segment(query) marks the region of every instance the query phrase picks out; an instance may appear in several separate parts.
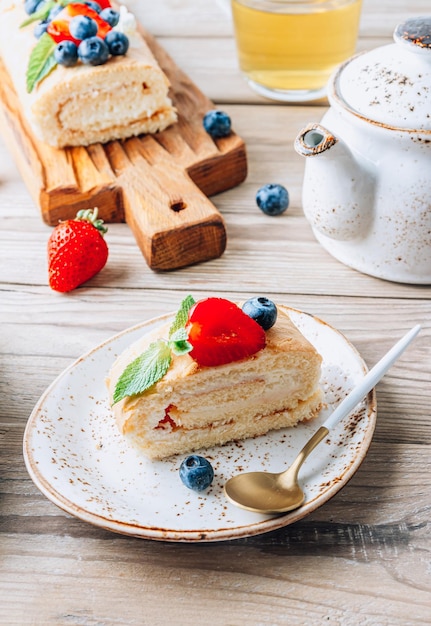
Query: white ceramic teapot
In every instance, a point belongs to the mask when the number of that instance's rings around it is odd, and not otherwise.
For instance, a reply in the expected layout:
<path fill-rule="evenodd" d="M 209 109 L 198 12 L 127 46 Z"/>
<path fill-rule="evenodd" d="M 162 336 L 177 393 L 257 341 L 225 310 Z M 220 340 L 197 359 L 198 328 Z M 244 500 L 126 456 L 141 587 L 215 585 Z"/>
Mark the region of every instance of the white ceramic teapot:
<path fill-rule="evenodd" d="M 394 34 L 395 43 L 360 54 L 347 61 L 331 78 L 328 95 L 331 106 L 320 124 L 310 124 L 300 132 L 295 142 L 296 151 L 307 158 L 303 188 L 303 209 L 318 241 L 338 260 L 362 272 L 388 280 L 413 284 L 431 284 L 431 16 L 411 19 L 397 27 Z"/>

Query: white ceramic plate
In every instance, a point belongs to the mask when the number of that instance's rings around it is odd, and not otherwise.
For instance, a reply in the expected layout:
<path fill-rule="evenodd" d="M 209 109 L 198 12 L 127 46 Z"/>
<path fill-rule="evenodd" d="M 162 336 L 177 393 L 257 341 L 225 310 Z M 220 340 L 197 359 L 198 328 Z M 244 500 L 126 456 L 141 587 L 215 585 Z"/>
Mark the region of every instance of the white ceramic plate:
<path fill-rule="evenodd" d="M 371 442 L 376 420 L 375 393 L 371 393 L 313 452 L 301 469 L 300 476 L 306 497 L 304 505 L 293 512 L 277 516 L 266 516 L 243 510 L 228 502 L 223 494 L 223 484 L 236 472 L 260 470 L 279 471 L 288 466 L 308 439 L 334 408 L 365 375 L 367 368 L 355 348 L 337 331 L 313 316 L 289 308 L 292 320 L 323 356 L 322 381 L 327 406 L 313 422 L 245 441 L 214 448 L 201 452 L 213 463 L 216 479 L 205 493 L 188 490 L 180 481 L 178 471 L 183 456 L 156 462 L 148 460 L 119 434 L 110 411 L 104 379 L 115 357 L 145 332 L 166 321 L 169 316 L 164 316 L 125 331 L 107 341 L 80 358 L 63 372 L 44 393 L 29 418 L 24 437 L 24 458 L 31 478 L 46 497 L 67 512 L 87 522 L 115 532 L 148 539 L 193 542 L 231 539 L 258 534 L 282 527 L 302 518 L 325 503 L 346 484 L 360 466 Z"/>

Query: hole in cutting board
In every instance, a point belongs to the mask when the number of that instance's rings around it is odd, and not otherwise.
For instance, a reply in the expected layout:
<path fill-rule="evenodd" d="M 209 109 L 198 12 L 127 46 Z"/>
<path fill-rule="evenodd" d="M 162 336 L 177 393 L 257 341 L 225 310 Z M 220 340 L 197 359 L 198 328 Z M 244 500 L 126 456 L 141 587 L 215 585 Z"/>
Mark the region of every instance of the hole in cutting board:
<path fill-rule="evenodd" d="M 181 200 L 177 200 L 179 201 L 175 201 L 171 202 L 170 207 L 174 212 L 179 212 L 187 208 L 187 206 L 185 202 Z"/>

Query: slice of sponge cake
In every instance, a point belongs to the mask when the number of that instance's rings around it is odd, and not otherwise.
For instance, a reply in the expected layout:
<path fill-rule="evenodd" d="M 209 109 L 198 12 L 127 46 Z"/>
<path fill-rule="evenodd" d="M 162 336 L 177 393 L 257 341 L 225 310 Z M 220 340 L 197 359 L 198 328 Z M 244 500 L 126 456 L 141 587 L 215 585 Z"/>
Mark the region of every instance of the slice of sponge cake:
<path fill-rule="evenodd" d="M 319 386 L 322 358 L 292 322 L 287 308 L 279 306 L 276 324 L 266 332 L 266 346 L 248 358 L 214 367 L 200 365 L 188 354 L 173 356 L 171 365 L 164 377 L 143 393 L 125 398 L 114 404 L 112 408 L 120 432 L 153 460 L 263 434 L 271 430 L 294 426 L 298 422 L 311 419 L 317 415 L 322 405 L 322 392 Z M 152 343 L 168 335 L 169 323 L 145 335 L 121 354 L 113 365 L 107 380 L 109 394 L 112 401 L 117 381 L 128 364 L 138 357 Z"/>

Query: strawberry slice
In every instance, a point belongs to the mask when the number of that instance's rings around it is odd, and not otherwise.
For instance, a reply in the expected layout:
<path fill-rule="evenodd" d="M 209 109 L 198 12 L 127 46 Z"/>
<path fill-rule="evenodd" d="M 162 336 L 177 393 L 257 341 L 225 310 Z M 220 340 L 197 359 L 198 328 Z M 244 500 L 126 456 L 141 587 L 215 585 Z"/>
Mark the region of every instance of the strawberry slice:
<path fill-rule="evenodd" d="M 71 36 L 69 29 L 70 18 L 66 20 L 64 15 L 61 19 L 58 17 L 63 15 L 63 11 L 58 14 L 57 18 L 51 21 L 47 28 L 47 32 L 51 37 L 57 44 L 61 42 L 66 40 L 70 40 L 78 46 L 80 42 Z"/>
<path fill-rule="evenodd" d="M 80 41 L 72 37 L 69 30 L 69 24 L 72 18 L 79 15 L 87 16 L 91 18 L 97 23 L 98 27 L 97 35 L 103 39 L 112 28 L 106 21 L 101 18 L 99 14 L 88 6 L 82 3 L 71 3 L 64 8 L 61 12 L 56 15 L 55 19 L 50 22 L 47 29 L 48 33 L 57 44 L 65 40 L 69 40 L 79 45 Z"/>
<path fill-rule="evenodd" d="M 237 305 L 225 299 L 210 297 L 195 304 L 190 311 L 186 326 L 189 341 L 193 347 L 190 356 L 202 366 L 216 366 L 244 359 L 254 354 L 265 347 L 266 341 L 265 332 L 260 325 L 243 312 Z"/>

